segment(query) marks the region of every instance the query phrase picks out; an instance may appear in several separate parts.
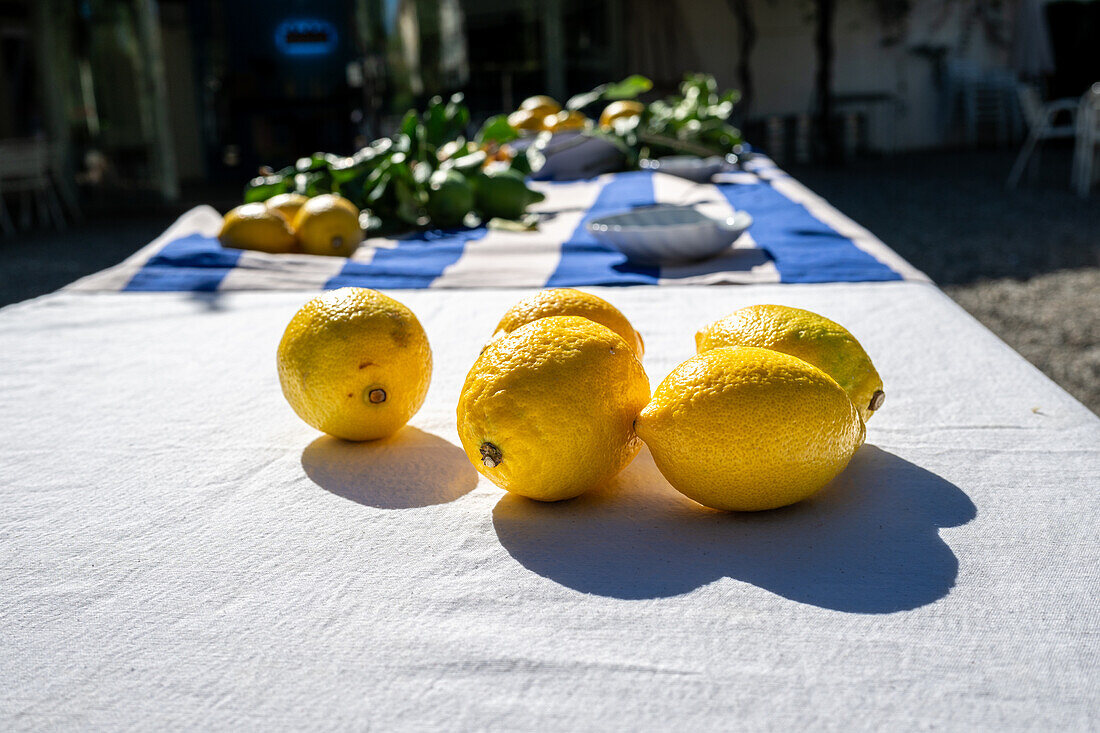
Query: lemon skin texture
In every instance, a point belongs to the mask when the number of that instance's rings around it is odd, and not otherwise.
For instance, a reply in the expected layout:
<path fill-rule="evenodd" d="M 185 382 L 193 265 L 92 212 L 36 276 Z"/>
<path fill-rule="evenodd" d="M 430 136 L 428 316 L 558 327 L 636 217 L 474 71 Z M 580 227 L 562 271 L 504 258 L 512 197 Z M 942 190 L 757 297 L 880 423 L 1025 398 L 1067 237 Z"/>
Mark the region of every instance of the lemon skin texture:
<path fill-rule="evenodd" d="M 350 201 L 336 194 L 323 194 L 311 198 L 302 205 L 294 219 L 293 226 L 304 252 L 317 255 L 327 255 L 348 257 L 356 250 L 363 238 L 363 233 L 358 220 L 360 211 Z"/>
<path fill-rule="evenodd" d="M 709 325 L 695 335 L 698 353 L 720 346 L 751 346 L 771 349 L 798 357 L 826 372 L 845 390 L 866 422 L 884 401 L 883 382 L 867 353 L 851 333 L 842 326 L 813 312 L 781 305 L 756 305 L 741 309 Z"/>
<path fill-rule="evenodd" d="M 562 111 L 555 114 L 551 114 L 543 118 L 543 129 L 553 132 L 561 132 L 579 130 L 585 129 L 589 122 L 588 118 L 581 113 L 574 110 Z"/>
<path fill-rule="evenodd" d="M 509 124 L 516 129 L 531 132 L 538 132 L 544 130 L 543 123 L 544 119 L 549 115 L 554 113 L 544 111 L 518 110 L 508 115 L 507 119 Z"/>
<path fill-rule="evenodd" d="M 298 247 L 295 234 L 288 220 L 278 212 L 270 210 L 262 203 L 250 203 L 234 208 L 225 215 L 218 239 L 224 247 L 253 250 L 276 254 L 292 252 Z"/>
<path fill-rule="evenodd" d="M 642 337 L 633 327 L 628 319 L 614 306 L 597 296 L 570 288 L 559 288 L 542 290 L 516 303 L 504 315 L 496 327 L 494 337 L 509 333 L 526 324 L 545 317 L 569 315 L 584 317 L 609 328 L 625 340 L 640 358 L 644 355 L 644 343 Z"/>
<path fill-rule="evenodd" d="M 657 467 L 675 489 L 705 506 L 726 511 L 756 511 L 782 507 L 810 497 L 841 472 L 865 438 L 865 426 L 848 397 L 831 377 L 803 360 L 780 352 L 752 347 L 719 347 L 696 355 L 676 368 L 659 386 L 637 420 L 637 433 L 651 449 Z"/>
<path fill-rule="evenodd" d="M 309 199 L 308 197 L 297 193 L 283 193 L 266 200 L 264 204 L 271 210 L 277 211 L 285 217 L 289 222 L 293 222 L 298 212 L 301 208 Z"/>
<path fill-rule="evenodd" d="M 457 407 L 458 432 L 466 455 L 478 471 L 505 490 L 537 500 L 554 501 L 572 498 L 609 480 L 631 462 L 642 445 L 632 427 L 636 416 L 649 399 L 649 383 L 638 357 L 622 338 L 606 327 L 577 315 L 538 319 L 491 343 L 478 358 L 467 376 Z"/>
<path fill-rule="evenodd" d="M 403 304 L 374 290 L 348 287 L 327 292 L 307 302 L 290 321 L 278 347 L 277 364 L 282 392 L 296 413 L 308 424 L 330 435 L 352 441 L 374 440 L 396 433 L 420 408 L 428 391 L 432 369 L 432 355 L 427 336 L 413 312 Z"/>
<path fill-rule="evenodd" d="M 544 95 L 536 95 L 523 100 L 518 109 L 520 111 L 526 111 L 534 113 L 539 113 L 543 116 L 559 113 L 562 109 L 561 104 L 551 97 Z"/>
<path fill-rule="evenodd" d="M 640 115 L 644 112 L 645 107 L 642 103 L 632 100 L 621 100 L 612 102 L 604 108 L 599 119 L 599 126 L 604 129 L 611 129 L 615 120 Z"/>

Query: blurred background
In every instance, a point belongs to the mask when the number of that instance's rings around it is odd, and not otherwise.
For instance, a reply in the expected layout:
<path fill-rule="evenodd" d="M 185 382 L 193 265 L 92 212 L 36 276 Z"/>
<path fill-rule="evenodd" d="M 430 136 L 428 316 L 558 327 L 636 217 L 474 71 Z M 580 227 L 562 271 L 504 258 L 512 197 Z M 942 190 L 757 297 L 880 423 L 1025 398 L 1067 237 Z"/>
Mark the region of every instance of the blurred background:
<path fill-rule="evenodd" d="M 685 71 L 703 71 L 743 93 L 734 117 L 747 139 L 931 276 L 956 300 L 1088 405 L 1100 412 L 1100 216 L 1092 163 L 1100 135 L 1082 135 L 1089 90 L 1100 78 L 1100 2 L 1078 0 L 234 0 L 0 0 L 0 305 L 39 295 L 120 260 L 157 235 L 177 215 L 198 202 L 231 208 L 260 164 L 278 168 L 316 150 L 346 154 L 393 130 L 403 113 L 434 95 L 463 91 L 476 122 L 539 93 L 560 99 L 636 72 L 654 80 L 653 98 L 673 92 Z"/>

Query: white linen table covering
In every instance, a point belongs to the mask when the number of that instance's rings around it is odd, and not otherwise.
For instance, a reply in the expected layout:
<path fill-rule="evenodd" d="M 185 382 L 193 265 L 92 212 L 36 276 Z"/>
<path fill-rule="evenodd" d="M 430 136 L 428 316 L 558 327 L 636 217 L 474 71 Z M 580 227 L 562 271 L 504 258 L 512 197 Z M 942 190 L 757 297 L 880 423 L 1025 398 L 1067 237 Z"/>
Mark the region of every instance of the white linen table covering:
<path fill-rule="evenodd" d="M 607 487 L 575 501 L 547 506 L 510 497 L 474 472 L 458 446 L 454 411 L 461 380 L 502 312 L 528 291 L 408 290 L 392 292 L 420 316 L 433 346 L 436 368 L 427 402 L 408 428 L 390 441 L 355 445 L 323 437 L 296 418 L 280 393 L 274 366 L 276 345 L 289 318 L 313 293 L 111 294 L 59 293 L 0 311 L 0 730 L 317 729 L 394 730 L 1086 730 L 1098 726 L 1100 421 L 927 283 L 591 289 L 620 307 L 647 339 L 645 364 L 653 386 L 693 351 L 694 329 L 745 304 L 776 302 L 812 309 L 849 326 L 873 357 L 885 381 L 887 399 L 848 470 L 818 497 L 789 509 L 753 515 L 725 515 L 701 509 L 669 488 L 646 451 Z"/>
<path fill-rule="evenodd" d="M 873 235 L 760 155 L 744 171 L 718 175 L 713 183 L 698 184 L 665 174 L 640 171 L 610 174 L 587 180 L 530 184 L 545 194 L 545 200 L 531 208 L 542 216 L 537 231 L 515 232 L 484 228 L 410 232 L 396 237 L 367 239 L 350 258 L 295 254 L 270 254 L 222 247 L 217 237 L 223 217 L 210 206 L 197 206 L 181 216 L 163 234 L 118 265 L 79 280 L 67 289 L 80 291 L 199 292 L 254 290 L 315 290 L 354 286 L 382 289 L 564 287 L 727 284 L 928 281 L 926 277 Z M 628 262 L 623 254 L 596 239 L 585 226 L 599 217 L 654 206 L 690 206 L 719 221 L 741 211 L 753 216 L 753 224 L 728 249 L 702 261 L 653 267 Z"/>

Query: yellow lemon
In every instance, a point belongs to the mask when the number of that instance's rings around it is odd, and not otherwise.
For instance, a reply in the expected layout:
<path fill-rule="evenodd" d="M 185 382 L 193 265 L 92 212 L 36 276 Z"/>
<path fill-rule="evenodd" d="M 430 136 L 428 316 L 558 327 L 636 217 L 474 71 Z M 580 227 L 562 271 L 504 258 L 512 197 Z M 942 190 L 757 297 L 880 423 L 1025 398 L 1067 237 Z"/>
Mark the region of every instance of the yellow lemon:
<path fill-rule="evenodd" d="M 534 321 L 491 343 L 473 365 L 464 383 L 457 410 L 458 430 L 465 452 L 477 470 L 504 489 L 536 500 L 553 501 L 575 497 L 613 477 L 633 459 L 641 447 L 632 423 L 649 398 L 649 383 L 640 362 L 624 340 L 608 328 L 579 316 L 555 316 Z"/>
<path fill-rule="evenodd" d="M 286 193 L 280 194 L 268 199 L 264 203 L 268 209 L 277 211 L 285 217 L 289 222 L 293 222 L 298 212 L 301 208 L 309 199 L 308 197 L 297 193 Z"/>
<path fill-rule="evenodd" d="M 547 116 L 543 120 L 543 129 L 553 132 L 560 132 L 578 130 L 584 129 L 588 123 L 588 118 L 580 112 L 573 110 L 568 111 L 563 111 Z"/>
<path fill-rule="evenodd" d="M 519 107 L 519 111 L 523 111 L 538 112 L 543 118 L 547 115 L 554 114 L 562 110 L 561 104 L 551 97 L 546 95 L 535 95 L 524 100 Z"/>
<path fill-rule="evenodd" d="M 799 358 L 771 350 L 749 347 L 721 347 L 698 354 L 680 365 L 661 383 L 637 420 L 637 432 L 652 451 L 656 465 L 673 487 L 690 498 L 711 508 L 732 511 L 754 511 L 782 507 L 810 497 L 842 471 L 865 437 L 865 426 L 847 395 L 830 376 Z"/>
<path fill-rule="evenodd" d="M 709 325 L 695 335 L 698 353 L 720 346 L 751 346 L 771 349 L 795 356 L 817 367 L 829 375 L 845 390 L 865 421 L 881 406 L 884 400 L 883 383 L 870 358 L 856 339 L 842 326 L 813 312 L 780 305 L 756 305 L 741 309 Z"/>
<path fill-rule="evenodd" d="M 519 110 L 510 114 L 507 119 L 509 124 L 516 129 L 532 132 L 538 132 L 544 129 L 543 122 L 550 112 L 525 110 Z"/>
<path fill-rule="evenodd" d="M 359 223 L 359 211 L 356 206 L 346 199 L 336 194 L 322 194 L 309 199 L 297 213 L 293 225 L 303 249 L 306 253 L 321 255 L 350 256 L 360 244 L 363 235 Z"/>
<path fill-rule="evenodd" d="M 624 339 L 640 358 L 644 353 L 643 339 L 623 314 L 611 304 L 595 295 L 570 288 L 559 288 L 542 290 L 519 301 L 506 312 L 496 327 L 494 338 L 514 331 L 522 326 L 539 319 L 554 316 L 581 316 L 607 327 Z"/>
<path fill-rule="evenodd" d="M 432 356 L 427 337 L 414 313 L 403 304 L 375 290 L 348 287 L 327 292 L 306 303 L 289 322 L 278 348 L 277 363 L 282 392 L 296 413 L 309 425 L 336 437 L 358 441 L 382 438 L 397 432 L 418 411 L 426 396 L 432 372 Z"/>
<path fill-rule="evenodd" d="M 292 252 L 297 244 L 294 232 L 286 218 L 276 211 L 269 210 L 263 203 L 250 203 L 234 208 L 225 215 L 218 239 L 224 247 L 255 250 L 274 254 Z"/>
<path fill-rule="evenodd" d="M 600 127 L 607 129 L 612 127 L 612 123 L 617 119 L 638 116 L 644 111 L 645 107 L 642 103 L 632 100 L 619 100 L 611 103 L 603 110 L 600 116 L 599 123 Z"/>

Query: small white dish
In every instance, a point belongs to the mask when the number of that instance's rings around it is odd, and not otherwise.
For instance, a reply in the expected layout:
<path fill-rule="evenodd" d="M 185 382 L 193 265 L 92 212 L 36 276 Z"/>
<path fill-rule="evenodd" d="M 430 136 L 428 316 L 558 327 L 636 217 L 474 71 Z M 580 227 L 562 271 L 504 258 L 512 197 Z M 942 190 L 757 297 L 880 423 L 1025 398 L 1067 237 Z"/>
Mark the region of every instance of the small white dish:
<path fill-rule="evenodd" d="M 545 163 L 531 175 L 534 180 L 569 180 L 586 179 L 617 170 L 621 170 L 623 163 L 623 153 L 608 141 L 598 137 L 582 136 L 581 131 L 565 131 L 551 134 L 541 133 L 534 145 L 545 157 Z"/>
<path fill-rule="evenodd" d="M 641 168 L 669 174 L 699 183 L 708 182 L 717 173 L 726 169 L 727 165 L 726 159 L 720 156 L 713 156 L 705 158 L 688 155 L 678 155 L 676 156 L 667 156 L 655 159 L 644 159 L 639 162 Z"/>
<path fill-rule="evenodd" d="M 634 262 L 641 264 L 656 264 L 682 262 L 704 259 L 716 255 L 731 245 L 751 226 L 753 219 L 747 212 L 739 211 L 724 220 L 713 219 L 690 207 L 676 206 L 658 206 L 597 218 L 587 223 L 586 227 L 597 239 L 613 246 Z"/>

